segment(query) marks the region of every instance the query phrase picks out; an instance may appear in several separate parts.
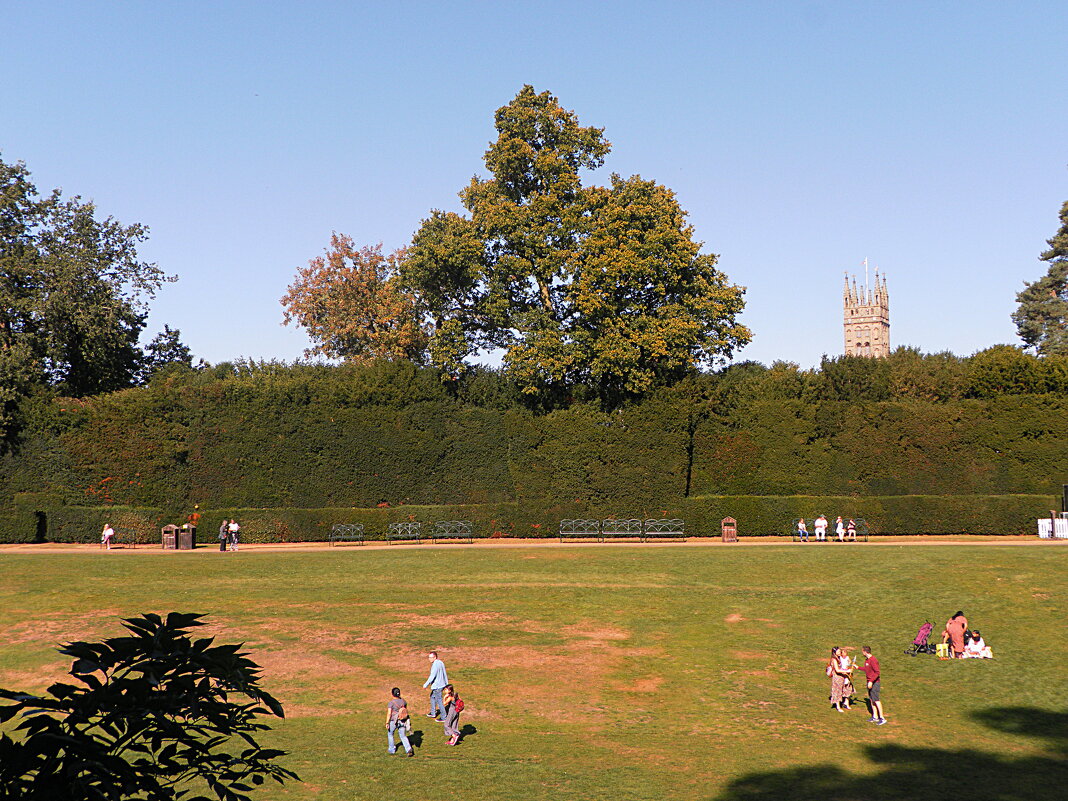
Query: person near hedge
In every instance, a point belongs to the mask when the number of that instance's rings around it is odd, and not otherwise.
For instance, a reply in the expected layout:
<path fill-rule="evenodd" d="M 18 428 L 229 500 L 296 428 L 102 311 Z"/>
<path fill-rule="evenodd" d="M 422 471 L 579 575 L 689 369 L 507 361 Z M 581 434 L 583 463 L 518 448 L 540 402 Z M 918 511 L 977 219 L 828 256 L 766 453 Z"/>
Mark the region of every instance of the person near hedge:
<path fill-rule="evenodd" d="M 847 535 L 850 540 L 855 541 L 856 539 L 856 525 L 854 519 L 849 519 L 846 529 Z"/>
<path fill-rule="evenodd" d="M 114 530 L 109 523 L 106 522 L 103 528 L 101 538 L 101 542 L 105 549 L 110 550 L 111 548 L 111 542 L 115 534 Z"/>
<path fill-rule="evenodd" d="M 219 529 L 219 550 L 225 552 L 229 538 L 229 531 L 230 519 L 224 519 Z"/>
<path fill-rule="evenodd" d="M 240 526 L 236 519 L 232 519 L 229 524 L 228 529 L 231 550 L 238 551 Z"/>
<path fill-rule="evenodd" d="M 395 687 L 391 691 L 391 698 L 387 705 L 387 719 L 386 723 L 388 746 L 388 753 L 393 755 L 396 751 L 396 744 L 394 738 L 394 731 L 398 734 L 407 756 L 414 757 L 414 751 L 407 737 L 406 725 L 409 718 L 406 700 L 401 697 L 400 689 Z"/>
<path fill-rule="evenodd" d="M 828 522 L 826 517 L 822 513 L 814 520 L 814 530 L 816 541 L 824 541 L 826 538 L 826 533 Z"/>
<path fill-rule="evenodd" d="M 800 518 L 797 525 L 797 532 L 799 537 L 802 542 L 808 542 L 808 533 L 806 525 L 804 518 Z"/>
<path fill-rule="evenodd" d="M 957 611 L 954 616 L 949 619 L 942 634 L 942 639 L 943 643 L 949 642 L 954 658 L 962 658 L 964 651 L 964 635 L 967 630 L 968 624 L 967 620 L 962 611 Z"/>
<path fill-rule="evenodd" d="M 871 710 L 869 721 L 881 726 L 886 723 L 880 698 L 880 683 L 881 677 L 880 666 L 877 658 L 873 656 L 870 646 L 863 646 L 862 650 L 865 660 L 862 668 L 866 677 L 866 683 Z"/>

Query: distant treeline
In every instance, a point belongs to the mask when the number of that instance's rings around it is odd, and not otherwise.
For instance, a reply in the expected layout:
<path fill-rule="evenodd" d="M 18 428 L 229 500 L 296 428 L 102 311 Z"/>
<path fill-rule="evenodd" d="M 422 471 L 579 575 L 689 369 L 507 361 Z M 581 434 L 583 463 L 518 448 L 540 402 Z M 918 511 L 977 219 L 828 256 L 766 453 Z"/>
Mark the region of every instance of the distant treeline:
<path fill-rule="evenodd" d="M 844 357 L 824 360 L 818 369 L 804 371 L 791 364 L 738 364 L 715 373 L 696 375 L 617 408 L 605 408 L 582 388 L 539 409 L 496 370 L 477 370 L 456 381 L 407 362 L 376 362 L 363 367 L 261 363 L 225 364 L 200 370 L 176 369 L 156 376 L 149 385 L 82 399 L 35 396 L 21 405 L 20 440 L 0 461 L 0 489 L 10 510 L 19 496 L 23 507 L 145 506 L 176 515 L 198 503 L 205 508 L 373 508 L 383 505 L 518 504 L 525 509 L 564 506 L 654 516 L 688 498 L 734 496 L 1056 495 L 1068 474 L 1068 357 L 1035 358 L 1014 347 L 998 346 L 967 358 L 899 349 L 886 360 Z"/>

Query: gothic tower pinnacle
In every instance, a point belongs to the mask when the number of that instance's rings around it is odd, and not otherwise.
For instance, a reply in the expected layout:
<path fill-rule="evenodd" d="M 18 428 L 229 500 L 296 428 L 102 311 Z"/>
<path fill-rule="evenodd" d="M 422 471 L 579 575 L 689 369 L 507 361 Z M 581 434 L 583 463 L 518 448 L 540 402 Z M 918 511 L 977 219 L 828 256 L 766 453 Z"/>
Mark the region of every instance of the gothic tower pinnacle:
<path fill-rule="evenodd" d="M 858 288 L 855 276 L 850 283 L 850 276 L 846 272 L 843 299 L 845 354 L 850 356 L 885 357 L 889 355 L 889 297 L 885 275 L 881 276 L 876 267 L 873 286 L 867 286 L 867 260 L 865 259 L 865 283 Z"/>

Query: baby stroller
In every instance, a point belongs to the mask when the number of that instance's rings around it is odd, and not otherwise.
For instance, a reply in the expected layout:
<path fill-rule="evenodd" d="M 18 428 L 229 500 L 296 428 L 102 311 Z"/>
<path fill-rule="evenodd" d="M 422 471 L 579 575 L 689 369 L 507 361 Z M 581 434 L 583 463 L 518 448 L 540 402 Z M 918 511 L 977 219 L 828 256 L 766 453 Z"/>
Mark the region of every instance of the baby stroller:
<path fill-rule="evenodd" d="M 910 647 L 903 652 L 907 655 L 914 656 L 921 654 L 935 654 L 936 650 L 935 646 L 929 643 L 928 639 L 933 629 L 933 625 L 929 620 L 921 626 Z"/>

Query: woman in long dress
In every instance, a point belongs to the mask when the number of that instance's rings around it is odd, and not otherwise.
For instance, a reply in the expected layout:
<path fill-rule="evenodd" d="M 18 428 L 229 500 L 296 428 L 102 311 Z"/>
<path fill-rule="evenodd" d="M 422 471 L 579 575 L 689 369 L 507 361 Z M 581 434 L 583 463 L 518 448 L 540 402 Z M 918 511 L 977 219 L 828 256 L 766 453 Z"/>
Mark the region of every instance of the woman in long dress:
<path fill-rule="evenodd" d="M 831 689 L 830 700 L 835 709 L 841 713 L 849 708 L 848 698 L 845 694 L 848 673 L 841 670 L 841 662 L 842 650 L 838 647 L 832 647 L 831 656 L 827 666 L 827 673 L 831 679 Z"/>

